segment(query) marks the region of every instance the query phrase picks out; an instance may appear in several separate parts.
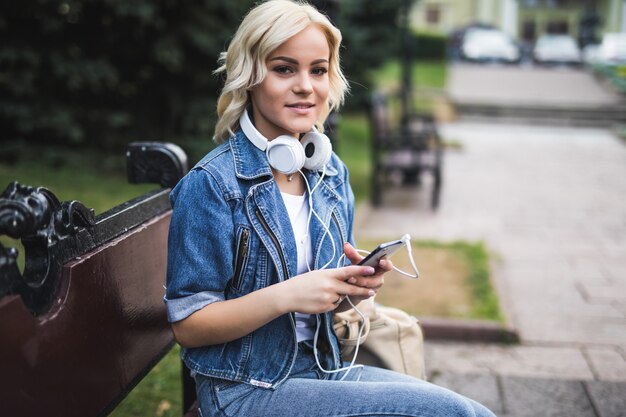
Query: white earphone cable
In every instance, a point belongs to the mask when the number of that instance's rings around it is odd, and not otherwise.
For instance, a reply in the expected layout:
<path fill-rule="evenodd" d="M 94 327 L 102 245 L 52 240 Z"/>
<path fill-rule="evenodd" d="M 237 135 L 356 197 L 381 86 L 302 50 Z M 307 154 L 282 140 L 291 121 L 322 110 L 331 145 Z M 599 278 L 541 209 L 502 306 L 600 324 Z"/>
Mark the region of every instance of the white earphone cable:
<path fill-rule="evenodd" d="M 308 239 L 309 237 L 310 224 L 313 216 L 318 220 L 324 229 L 324 235 L 322 236 L 321 243 L 329 235 L 333 251 L 331 258 L 331 260 L 318 269 L 326 269 L 331 263 L 337 253 L 337 251 L 335 243 L 329 228 L 313 208 L 313 203 L 312 196 L 314 191 L 320 186 L 325 175 L 325 166 L 319 180 L 312 190 L 305 174 L 300 169 L 299 172 L 304 180 L 308 193 L 309 214 L 308 215 L 306 228 L 307 232 L 303 239 Z M 306 252 L 306 244 L 305 247 L 305 257 L 308 270 L 312 271 L 308 261 L 308 256 Z"/>
<path fill-rule="evenodd" d="M 361 368 L 364 366 L 355 364 L 364 330 L 366 317 L 353 303 L 349 296 L 345 298 L 360 318 L 359 331 L 352 359 L 348 366 L 332 370 L 328 370 L 323 367 L 319 360 L 317 346 L 321 324 L 320 315 L 316 313 L 316 329 L 314 334 L 313 347 L 313 352 L 317 366 L 323 372 L 327 374 L 334 374 L 345 371 L 345 373 L 340 379 L 340 381 L 345 379 L 352 369 L 357 368 Z M 312 194 L 320 186 L 325 175 L 325 166 L 319 180 L 312 190 L 305 174 L 300 170 L 298 170 L 304 180 L 308 194 L 309 213 L 307 219 L 306 233 L 303 240 L 310 238 L 309 233 L 311 220 L 313 216 L 320 222 L 324 229 L 324 234 L 321 240 L 322 243 L 327 235 L 330 237 L 333 253 L 329 261 L 319 269 L 326 269 L 332 262 L 337 252 L 335 243 L 329 228 L 313 208 Z M 413 258 L 409 234 L 405 234 L 402 239 L 407 249 L 410 262 L 415 272 L 415 276 L 401 270 L 394 266 L 393 269 L 402 274 L 412 278 L 419 278 L 419 272 Z M 342 253 L 338 259 L 336 267 L 339 268 L 345 260 L 345 253 Z M 306 251 L 307 245 L 304 245 L 306 264 L 309 272 L 312 270 L 308 260 L 308 255 Z M 370 254 L 368 251 L 356 249 L 360 253 Z"/>

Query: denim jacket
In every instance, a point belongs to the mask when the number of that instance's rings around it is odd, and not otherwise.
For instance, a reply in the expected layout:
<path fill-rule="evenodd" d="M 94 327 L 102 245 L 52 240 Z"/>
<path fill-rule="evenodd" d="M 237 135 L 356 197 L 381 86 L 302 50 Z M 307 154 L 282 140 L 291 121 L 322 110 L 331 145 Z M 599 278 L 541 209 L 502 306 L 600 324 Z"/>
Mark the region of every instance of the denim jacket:
<path fill-rule="evenodd" d="M 173 322 L 181 320 L 212 302 L 236 298 L 296 276 L 297 260 L 296 244 L 287 211 L 264 152 L 255 147 L 240 130 L 235 135 L 205 156 L 171 191 L 172 214 L 168 242 L 167 283 L 165 298 L 169 320 Z M 266 388 L 276 387 L 289 375 L 297 350 L 294 313 L 290 313 L 277 318 L 242 338 L 222 344 L 182 350 L 183 361 L 192 371 L 207 376 L 247 383 Z M 316 269 L 332 260 L 331 267 L 336 266 L 345 241 L 353 243 L 352 232 L 354 201 L 345 166 L 334 153 L 320 185 L 313 193 L 313 208 L 329 229 L 334 246 L 320 221 L 313 217 L 309 230 Z M 332 312 L 321 315 L 322 323 L 318 348 L 325 368 L 337 368 L 340 364 L 339 349 L 332 325 Z M 320 172 L 305 172 L 311 189 L 320 181 Z"/>

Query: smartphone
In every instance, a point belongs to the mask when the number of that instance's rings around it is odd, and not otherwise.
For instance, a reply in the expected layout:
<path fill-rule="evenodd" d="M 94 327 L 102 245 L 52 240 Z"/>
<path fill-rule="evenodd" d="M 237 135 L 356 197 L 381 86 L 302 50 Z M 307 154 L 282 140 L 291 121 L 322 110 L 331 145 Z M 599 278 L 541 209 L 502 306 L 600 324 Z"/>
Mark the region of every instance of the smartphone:
<path fill-rule="evenodd" d="M 405 245 L 405 240 L 397 240 L 381 244 L 363 259 L 359 264 L 367 266 L 377 267 L 379 262 L 381 258 L 385 257 L 389 258 L 399 250 Z"/>

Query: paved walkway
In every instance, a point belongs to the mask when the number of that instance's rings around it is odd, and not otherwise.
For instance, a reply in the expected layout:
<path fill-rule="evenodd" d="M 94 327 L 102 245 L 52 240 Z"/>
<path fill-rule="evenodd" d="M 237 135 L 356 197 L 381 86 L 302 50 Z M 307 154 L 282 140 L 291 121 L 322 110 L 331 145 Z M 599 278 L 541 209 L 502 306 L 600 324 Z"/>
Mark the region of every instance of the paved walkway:
<path fill-rule="evenodd" d="M 447 95 L 449 100 L 463 117 L 485 118 L 514 121 L 531 120 L 535 123 L 551 124 L 558 126 L 570 125 L 579 126 L 604 126 L 617 123 L 626 123 L 626 97 L 620 95 L 605 82 L 600 81 L 586 68 L 547 68 L 528 66 L 518 66 L 454 64 L 448 67 Z"/>
<path fill-rule="evenodd" d="M 356 219 L 357 239 L 387 239 L 407 233 L 418 239 L 483 241 L 493 254 L 492 275 L 505 315 L 521 336 L 521 344 L 512 346 L 467 344 L 427 341 L 426 361 L 432 381 L 454 388 L 490 405 L 500 416 L 626 416 L 626 146 L 607 130 L 596 129 L 535 127 L 468 123 L 440 125 L 442 137 L 461 144 L 461 149 L 446 153 L 441 206 L 435 213 L 428 209 L 428 187 L 395 189 L 385 193 L 383 208 L 374 210 L 366 202 L 358 207 Z M 437 279 L 425 276 L 420 279 Z"/>
<path fill-rule="evenodd" d="M 512 105 L 528 105 L 533 107 L 544 106 L 557 107 L 561 106 L 591 108 L 601 106 L 610 106 L 622 103 L 623 99 L 619 95 L 600 84 L 587 69 L 567 68 L 560 69 L 550 68 L 515 66 L 491 66 L 467 64 L 450 65 L 447 88 L 451 100 L 458 103 Z"/>

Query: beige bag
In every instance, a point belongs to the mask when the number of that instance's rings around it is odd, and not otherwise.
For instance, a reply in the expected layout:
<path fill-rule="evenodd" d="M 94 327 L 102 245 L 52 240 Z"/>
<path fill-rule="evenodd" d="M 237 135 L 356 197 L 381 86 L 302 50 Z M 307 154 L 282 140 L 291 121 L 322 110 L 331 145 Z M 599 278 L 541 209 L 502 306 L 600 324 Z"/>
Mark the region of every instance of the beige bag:
<path fill-rule="evenodd" d="M 356 305 L 366 318 L 365 326 L 356 362 L 388 369 L 416 377 L 425 380 L 424 348 L 423 332 L 416 318 L 399 309 L 375 304 L 373 298 L 371 298 Z M 334 323 L 334 328 L 340 343 L 342 360 L 350 362 L 357 342 L 361 318 L 352 308 L 344 312 L 335 314 Z"/>

